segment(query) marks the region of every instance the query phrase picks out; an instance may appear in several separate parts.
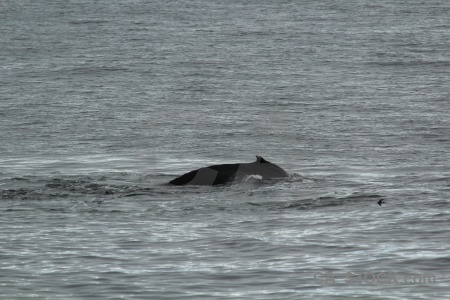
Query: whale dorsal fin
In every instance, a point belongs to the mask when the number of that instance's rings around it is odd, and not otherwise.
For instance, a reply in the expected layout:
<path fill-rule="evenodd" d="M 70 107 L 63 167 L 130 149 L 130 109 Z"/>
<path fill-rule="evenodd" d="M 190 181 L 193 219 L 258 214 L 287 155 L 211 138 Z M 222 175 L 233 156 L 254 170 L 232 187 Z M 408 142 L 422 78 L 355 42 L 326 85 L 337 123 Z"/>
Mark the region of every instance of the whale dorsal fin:
<path fill-rule="evenodd" d="M 256 155 L 257 160 L 256 163 L 269 163 L 269 162 L 260 156 Z"/>

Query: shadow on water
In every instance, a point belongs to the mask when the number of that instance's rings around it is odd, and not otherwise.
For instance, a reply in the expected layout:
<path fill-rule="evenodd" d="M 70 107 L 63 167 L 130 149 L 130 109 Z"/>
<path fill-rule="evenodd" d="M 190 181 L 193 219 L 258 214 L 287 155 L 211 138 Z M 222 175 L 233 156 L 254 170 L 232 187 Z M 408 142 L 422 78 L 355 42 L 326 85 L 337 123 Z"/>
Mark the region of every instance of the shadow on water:
<path fill-rule="evenodd" d="M 345 195 L 331 196 L 319 192 L 322 179 L 304 177 L 299 174 L 294 174 L 283 180 L 263 180 L 257 176 L 248 176 L 241 181 L 214 186 L 174 186 L 167 183 L 173 175 L 156 175 L 125 173 L 104 173 L 85 176 L 67 176 L 47 177 L 28 176 L 4 179 L 0 181 L 0 200 L 19 203 L 23 206 L 27 206 L 28 201 L 35 201 L 40 202 L 41 209 L 47 206 L 46 201 L 52 201 L 45 210 L 52 211 L 58 211 L 65 210 L 69 211 L 88 210 L 95 212 L 99 210 L 113 211 L 133 211 L 139 207 L 136 203 L 141 202 L 151 211 L 157 209 L 196 211 L 227 210 L 245 209 L 282 210 L 313 210 L 318 208 L 353 205 L 370 201 L 373 205 L 383 197 L 379 195 L 367 193 L 353 193 Z M 298 196 L 307 185 L 312 192 L 308 195 Z"/>
<path fill-rule="evenodd" d="M 298 200 L 287 203 L 282 203 L 272 204 L 274 208 L 279 209 L 309 210 L 320 208 L 333 207 L 341 206 L 346 205 L 351 205 L 363 203 L 377 204 L 378 201 L 384 197 L 376 194 L 367 194 L 355 193 L 348 196 L 340 197 L 336 197 L 326 196 L 315 198 Z"/>
<path fill-rule="evenodd" d="M 114 195 L 125 196 L 128 194 L 138 192 L 151 194 L 152 188 L 141 185 L 137 183 L 132 184 L 120 183 L 121 178 L 109 178 L 102 176 L 97 178 L 88 176 L 63 176 L 65 177 L 47 178 L 39 178 L 35 177 L 23 178 L 15 178 L 2 180 L 2 187 L 7 187 L 0 190 L 0 199 L 17 200 L 46 200 L 59 198 L 64 199 L 72 197 L 75 198 L 88 195 L 105 197 Z"/>

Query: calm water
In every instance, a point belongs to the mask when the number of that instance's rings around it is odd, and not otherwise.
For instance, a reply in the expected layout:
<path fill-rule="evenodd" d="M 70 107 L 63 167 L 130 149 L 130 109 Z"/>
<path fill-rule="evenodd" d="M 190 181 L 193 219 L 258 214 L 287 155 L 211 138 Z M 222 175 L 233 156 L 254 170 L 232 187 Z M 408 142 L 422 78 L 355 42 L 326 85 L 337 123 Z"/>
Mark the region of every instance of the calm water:
<path fill-rule="evenodd" d="M 89 0 L 60 1 L 2 0 L 0 10 L 0 298 L 97 299 L 345 299 L 358 296 L 367 299 L 446 299 L 450 294 L 450 166 L 450 6 L 448 1 L 303 1 L 187 1 Z M 254 176 L 230 185 L 214 187 L 174 187 L 164 184 L 182 173 L 212 164 L 254 161 L 257 154 L 285 168 L 292 176 L 280 182 L 264 182 Z M 385 206 L 376 202 L 385 198 Z"/>

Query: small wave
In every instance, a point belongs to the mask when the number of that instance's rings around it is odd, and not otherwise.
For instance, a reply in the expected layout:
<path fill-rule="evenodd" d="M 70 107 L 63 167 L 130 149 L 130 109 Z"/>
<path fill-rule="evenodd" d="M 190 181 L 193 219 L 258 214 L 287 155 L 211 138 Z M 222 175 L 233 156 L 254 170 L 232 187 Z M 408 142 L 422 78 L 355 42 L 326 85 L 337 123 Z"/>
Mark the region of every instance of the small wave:
<path fill-rule="evenodd" d="M 276 204 L 276 209 L 290 209 L 307 210 L 320 208 L 331 207 L 346 205 L 357 203 L 367 203 L 371 205 L 378 205 L 377 201 L 383 198 L 382 196 L 375 194 L 365 194 L 355 193 L 348 196 L 342 197 L 322 196 L 315 198 L 305 199 L 292 201 L 288 203 L 284 203 Z"/>
<path fill-rule="evenodd" d="M 125 195 L 136 191 L 143 192 L 148 192 L 152 189 L 148 188 L 134 185 L 118 185 L 103 183 L 94 182 L 89 178 L 74 179 L 76 180 L 65 179 L 55 178 L 45 185 L 47 188 L 60 191 L 68 191 L 73 193 L 84 194 L 112 195 L 119 194 L 123 194 Z"/>
<path fill-rule="evenodd" d="M 101 74 L 107 74 L 113 72 L 128 71 L 129 69 L 125 67 L 104 66 L 81 66 L 79 67 L 75 67 L 68 70 L 64 70 L 64 71 L 73 75 L 75 75 L 96 74 L 98 75 Z"/>
<path fill-rule="evenodd" d="M 438 68 L 445 68 L 450 66 L 450 61 L 374 61 L 372 62 L 368 62 L 369 65 L 384 66 L 388 67 L 390 66 L 394 67 L 401 66 L 430 66 Z"/>
<path fill-rule="evenodd" d="M 112 196 L 119 197 L 124 197 L 132 195 L 142 194 L 151 195 L 153 190 L 151 187 L 144 186 L 138 183 L 132 184 L 122 183 L 120 178 L 112 175 L 110 176 L 101 175 L 93 177 L 84 176 L 53 178 L 36 178 L 32 179 L 25 177 L 15 177 L 1 181 L 11 187 L 0 190 L 0 199 L 17 200 L 26 200 L 57 199 L 73 197 L 93 196 L 106 197 Z M 123 182 L 128 178 L 122 178 Z"/>
<path fill-rule="evenodd" d="M 33 191 L 32 189 L 22 188 L 18 188 L 20 189 L 9 189 L 1 190 L 0 193 L 0 198 L 3 199 L 18 199 L 23 200 L 27 198 Z"/>
<path fill-rule="evenodd" d="M 74 20 L 67 22 L 70 24 L 78 25 L 83 24 L 100 24 L 106 23 L 110 22 L 106 20 L 90 19 L 86 19 L 82 20 L 81 19 L 79 20 Z"/>

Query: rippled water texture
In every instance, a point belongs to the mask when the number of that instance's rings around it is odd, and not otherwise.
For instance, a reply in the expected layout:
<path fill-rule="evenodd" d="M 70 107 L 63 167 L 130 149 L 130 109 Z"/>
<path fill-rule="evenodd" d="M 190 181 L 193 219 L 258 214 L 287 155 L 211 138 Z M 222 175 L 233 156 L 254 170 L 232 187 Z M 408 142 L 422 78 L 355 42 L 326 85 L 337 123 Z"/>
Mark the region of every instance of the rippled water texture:
<path fill-rule="evenodd" d="M 448 1 L 277 1 L 86 1 L 52 1 L 8 0 L 0 2 L 0 299 L 296 299 L 447 299 L 450 294 L 449 196 L 450 192 L 450 7 Z M 184 173 L 208 165 L 254 161 L 257 154 L 287 170 L 291 176 L 281 181 L 266 181 L 251 175 L 238 182 L 212 187 L 167 185 L 168 181 Z"/>

